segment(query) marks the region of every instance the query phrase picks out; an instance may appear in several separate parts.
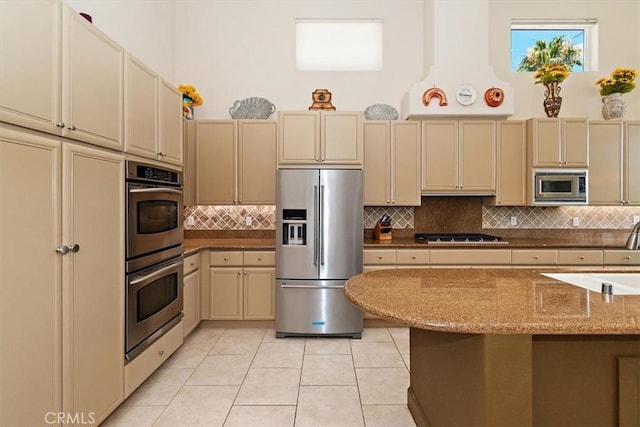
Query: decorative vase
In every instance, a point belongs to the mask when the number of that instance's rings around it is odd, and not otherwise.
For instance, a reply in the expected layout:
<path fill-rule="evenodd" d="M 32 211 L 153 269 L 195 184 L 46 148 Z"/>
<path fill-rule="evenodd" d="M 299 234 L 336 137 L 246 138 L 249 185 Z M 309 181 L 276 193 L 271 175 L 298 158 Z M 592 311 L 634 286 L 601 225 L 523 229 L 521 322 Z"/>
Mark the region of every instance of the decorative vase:
<path fill-rule="evenodd" d="M 616 92 L 603 97 L 602 100 L 603 105 L 602 108 L 602 115 L 605 120 L 616 119 L 622 119 L 626 111 L 626 102 L 622 98 L 622 93 Z"/>
<path fill-rule="evenodd" d="M 562 97 L 559 96 L 561 89 L 558 82 L 551 82 L 545 84 L 546 89 L 544 94 L 545 98 L 543 105 L 547 117 L 557 117 L 559 113 L 561 107 L 562 101 Z"/>
<path fill-rule="evenodd" d="M 193 120 L 193 100 L 189 97 L 185 95 L 183 95 L 183 116 L 184 118 L 189 120 Z"/>

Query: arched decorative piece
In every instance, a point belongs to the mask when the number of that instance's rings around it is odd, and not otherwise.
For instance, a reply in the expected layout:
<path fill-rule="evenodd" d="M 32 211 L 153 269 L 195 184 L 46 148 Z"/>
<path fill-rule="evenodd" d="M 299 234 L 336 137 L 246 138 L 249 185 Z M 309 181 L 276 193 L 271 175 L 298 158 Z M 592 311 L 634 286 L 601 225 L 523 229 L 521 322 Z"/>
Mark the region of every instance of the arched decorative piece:
<path fill-rule="evenodd" d="M 439 102 L 438 106 L 447 106 L 448 103 L 445 92 L 441 88 L 434 87 L 427 90 L 423 93 L 422 100 L 423 104 L 427 107 L 430 103 L 432 98 L 437 98 Z"/>

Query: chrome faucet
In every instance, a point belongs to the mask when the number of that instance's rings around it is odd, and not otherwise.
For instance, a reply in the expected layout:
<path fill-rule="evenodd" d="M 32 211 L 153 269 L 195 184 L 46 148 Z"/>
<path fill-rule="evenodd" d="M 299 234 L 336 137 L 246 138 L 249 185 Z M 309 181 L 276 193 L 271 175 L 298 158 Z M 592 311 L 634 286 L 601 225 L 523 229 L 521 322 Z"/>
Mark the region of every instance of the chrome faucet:
<path fill-rule="evenodd" d="M 640 240 L 639 236 L 640 230 L 640 220 L 639 222 L 635 224 L 627 240 L 626 245 L 625 244 L 626 249 L 636 250 L 640 249 Z"/>

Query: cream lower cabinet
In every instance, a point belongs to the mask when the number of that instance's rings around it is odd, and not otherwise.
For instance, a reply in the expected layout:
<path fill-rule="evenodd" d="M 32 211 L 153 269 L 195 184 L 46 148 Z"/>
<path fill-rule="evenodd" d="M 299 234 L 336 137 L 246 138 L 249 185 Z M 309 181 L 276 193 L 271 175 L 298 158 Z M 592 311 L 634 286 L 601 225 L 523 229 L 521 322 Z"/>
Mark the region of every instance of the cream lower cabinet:
<path fill-rule="evenodd" d="M 588 142 L 589 138 L 587 120 L 586 118 L 536 118 L 527 120 L 527 135 L 529 156 L 532 167 L 589 167 Z"/>
<path fill-rule="evenodd" d="M 0 192 L 3 202 L 14 208 L 1 210 L 0 224 L 3 243 L 0 247 L 0 262 L 4 284 L 0 289 L 0 371 L 3 377 L 0 392 L 0 425 L 48 425 L 46 414 L 50 412 L 81 414 L 99 423 L 122 402 L 124 395 L 124 169 L 121 155 L 82 146 L 7 125 L 0 125 L 0 180 L 11 185 L 3 185 Z"/>
<path fill-rule="evenodd" d="M 308 111 L 280 111 L 278 115 L 278 166 L 288 167 L 293 166 L 305 166 L 314 165 L 320 167 L 326 166 L 349 167 L 362 167 L 363 159 L 363 145 L 362 112 Z"/>
<path fill-rule="evenodd" d="M 275 253 L 271 251 L 211 251 L 209 258 L 210 263 L 208 292 L 209 304 L 209 320 L 273 320 L 275 316 Z"/>
<path fill-rule="evenodd" d="M 186 337 L 193 329 L 197 327 L 201 319 L 200 314 L 200 273 L 199 269 L 200 265 L 200 252 L 188 256 L 184 258 L 183 274 L 184 272 L 183 285 L 183 317 L 182 321 L 183 327 L 183 336 Z"/>
<path fill-rule="evenodd" d="M 419 206 L 421 202 L 420 189 L 420 155 L 421 133 L 420 122 L 416 121 L 364 121 L 364 206 Z"/>
<path fill-rule="evenodd" d="M 276 121 L 252 120 L 197 120 L 195 129 L 196 161 L 196 202 L 200 205 L 230 205 L 234 204 L 267 205 L 275 204 L 276 144 L 277 125 Z"/>
<path fill-rule="evenodd" d="M 495 192 L 495 184 L 496 142 L 495 134 L 496 122 L 489 120 L 465 120 L 461 121 L 449 120 L 424 120 L 422 124 L 422 183 L 421 188 L 422 194 L 433 194 L 474 193 L 491 194 Z"/>

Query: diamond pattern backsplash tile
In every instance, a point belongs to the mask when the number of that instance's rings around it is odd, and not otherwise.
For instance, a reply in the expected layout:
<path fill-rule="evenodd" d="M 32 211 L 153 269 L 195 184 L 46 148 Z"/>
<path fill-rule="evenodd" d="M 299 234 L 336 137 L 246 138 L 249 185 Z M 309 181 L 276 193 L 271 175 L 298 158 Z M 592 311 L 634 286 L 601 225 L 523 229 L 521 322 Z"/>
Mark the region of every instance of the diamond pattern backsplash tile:
<path fill-rule="evenodd" d="M 483 228 L 494 229 L 503 228 L 524 229 L 629 229 L 633 224 L 633 216 L 640 216 L 640 207 L 615 207 L 581 206 L 537 207 L 502 207 L 482 206 L 482 222 Z M 515 226 L 511 225 L 511 217 L 515 217 L 517 222 Z M 578 218 L 578 226 L 573 225 L 574 218 Z"/>
<path fill-rule="evenodd" d="M 185 230 L 275 230 L 276 215 L 275 206 L 271 205 L 241 206 L 202 206 L 186 207 L 183 213 Z M 373 228 L 378 220 L 386 213 L 391 216 L 393 228 L 414 228 L 414 211 L 412 207 L 364 207 L 364 228 Z M 248 227 L 245 220 L 247 216 L 251 217 L 252 224 Z M 193 217 L 193 225 L 189 225 L 188 220 L 189 216 Z"/>

